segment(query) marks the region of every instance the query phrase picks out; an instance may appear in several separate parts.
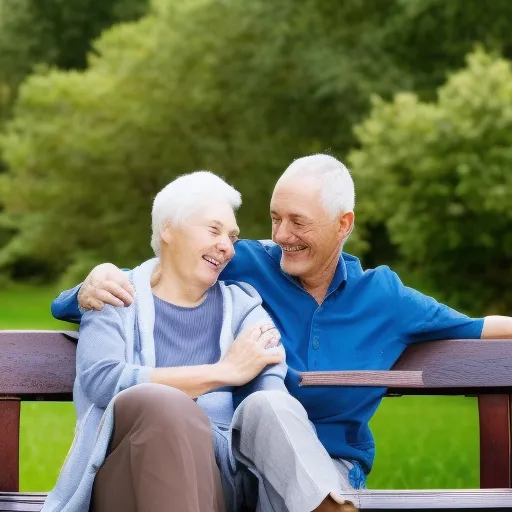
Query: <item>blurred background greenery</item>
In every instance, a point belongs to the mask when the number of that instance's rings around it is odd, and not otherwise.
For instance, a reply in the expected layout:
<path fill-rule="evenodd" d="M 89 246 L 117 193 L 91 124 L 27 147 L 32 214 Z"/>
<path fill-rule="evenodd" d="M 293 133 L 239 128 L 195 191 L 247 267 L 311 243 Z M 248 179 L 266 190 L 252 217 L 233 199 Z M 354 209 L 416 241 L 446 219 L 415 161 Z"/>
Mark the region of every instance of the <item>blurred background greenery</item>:
<path fill-rule="evenodd" d="M 268 202 L 275 180 L 293 159 L 316 152 L 329 152 L 348 164 L 357 185 L 356 229 L 345 249 L 360 256 L 365 266 L 388 264 L 397 269 L 405 282 L 470 314 L 510 313 L 512 302 L 512 25 L 512 3 L 506 0 L 278 0 L 0 0 L 0 328 L 55 328 L 47 307 L 56 290 L 82 279 L 94 264 L 108 260 L 127 268 L 149 256 L 149 213 L 153 195 L 177 175 L 203 168 L 217 172 L 242 191 L 244 202 L 239 217 L 243 236 L 269 238 Z M 378 487 L 468 487 L 477 485 L 477 437 L 475 409 L 471 399 L 387 399 L 373 422 L 378 441 L 377 463 L 369 484 Z M 50 488 L 63 455 L 53 442 L 62 444 L 65 453 L 72 432 L 73 416 L 70 406 L 29 404 L 24 406 L 23 485 L 33 490 Z"/>

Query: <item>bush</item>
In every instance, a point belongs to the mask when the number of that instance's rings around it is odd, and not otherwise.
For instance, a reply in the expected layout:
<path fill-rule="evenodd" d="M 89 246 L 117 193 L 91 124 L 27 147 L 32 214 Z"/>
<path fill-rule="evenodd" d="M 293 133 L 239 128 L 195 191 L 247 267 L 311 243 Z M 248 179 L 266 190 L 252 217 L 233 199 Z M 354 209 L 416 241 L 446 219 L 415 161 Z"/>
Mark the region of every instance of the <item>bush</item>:
<path fill-rule="evenodd" d="M 412 271 L 421 271 L 435 287 L 451 298 L 456 305 L 472 312 L 509 311 L 512 306 L 512 117 L 512 70 L 509 62 L 478 50 L 468 56 L 466 69 L 452 75 L 444 86 L 439 88 L 437 102 L 422 104 L 414 94 L 399 93 L 391 103 L 374 97 L 371 115 L 355 129 L 362 148 L 351 153 L 350 160 L 359 193 L 359 217 L 365 226 L 379 226 L 386 231 L 406 266 Z"/>

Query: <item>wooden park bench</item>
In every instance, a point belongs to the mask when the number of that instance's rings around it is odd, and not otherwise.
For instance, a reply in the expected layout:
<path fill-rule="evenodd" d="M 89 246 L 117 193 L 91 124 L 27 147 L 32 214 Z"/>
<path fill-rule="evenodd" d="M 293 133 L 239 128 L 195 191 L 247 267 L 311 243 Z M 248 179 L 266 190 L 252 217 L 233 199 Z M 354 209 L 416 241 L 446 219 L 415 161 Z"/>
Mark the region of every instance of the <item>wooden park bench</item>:
<path fill-rule="evenodd" d="M 478 396 L 480 439 L 480 489 L 466 490 L 364 490 L 348 496 L 363 510 L 477 509 L 482 510 L 512 510 L 511 400 L 512 392 L 512 340 L 477 341 L 473 340 L 448 340 L 418 344 L 407 349 L 391 371 L 309 372 L 302 374 L 302 385 L 369 386 L 387 387 L 389 396 L 428 394 Z M 0 331 L 0 511 L 39 512 L 46 495 L 42 493 L 19 493 L 19 441 L 20 403 L 24 400 L 68 401 L 72 399 L 72 390 L 75 372 L 76 333 L 48 331 Z"/>

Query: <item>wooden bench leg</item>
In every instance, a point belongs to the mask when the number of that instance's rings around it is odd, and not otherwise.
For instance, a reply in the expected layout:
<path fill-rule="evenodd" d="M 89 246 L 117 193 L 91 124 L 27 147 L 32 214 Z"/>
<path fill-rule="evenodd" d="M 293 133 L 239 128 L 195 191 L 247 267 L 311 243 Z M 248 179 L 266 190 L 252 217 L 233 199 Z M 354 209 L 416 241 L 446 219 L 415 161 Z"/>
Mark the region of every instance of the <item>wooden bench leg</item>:
<path fill-rule="evenodd" d="M 20 400 L 0 400 L 0 492 L 19 492 L 19 438 L 20 416 Z"/>
<path fill-rule="evenodd" d="M 510 488 L 512 483 L 511 464 L 511 397 L 507 395 L 478 395 L 480 437 L 480 488 Z"/>

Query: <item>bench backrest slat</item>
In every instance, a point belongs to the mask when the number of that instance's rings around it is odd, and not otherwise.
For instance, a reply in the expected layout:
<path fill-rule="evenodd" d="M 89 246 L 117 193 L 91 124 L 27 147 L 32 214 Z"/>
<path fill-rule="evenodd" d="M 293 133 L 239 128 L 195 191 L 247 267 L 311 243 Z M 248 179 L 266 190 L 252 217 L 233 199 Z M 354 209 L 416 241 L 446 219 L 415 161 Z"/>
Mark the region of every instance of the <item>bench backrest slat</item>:
<path fill-rule="evenodd" d="M 75 373 L 75 366 L 76 344 L 73 339 L 77 334 L 73 332 L 41 331 L 0 331 L 0 396 L 40 397 L 50 399 L 72 394 Z"/>
<path fill-rule="evenodd" d="M 414 345 L 407 349 L 391 371 L 319 372 L 304 372 L 302 385 L 365 385 L 389 387 L 399 391 L 408 391 L 412 394 L 452 389 L 462 393 L 476 389 L 479 395 L 481 459 L 481 487 L 511 487 L 511 431 L 512 357 L 512 340 L 445 340 Z M 75 376 L 76 332 L 36 331 L 0 331 L 0 451 L 3 458 L 0 467 L 0 491 L 18 491 L 19 424 L 20 399 L 70 400 Z M 480 393 L 494 393 L 485 396 Z"/>
<path fill-rule="evenodd" d="M 454 388 L 459 390 L 470 389 L 498 389 L 512 392 L 512 340 L 445 340 L 418 344 L 408 347 L 391 371 L 344 371 L 322 372 L 303 372 L 301 385 L 306 386 L 330 385 L 349 386 L 374 386 L 407 389 L 447 389 Z"/>

